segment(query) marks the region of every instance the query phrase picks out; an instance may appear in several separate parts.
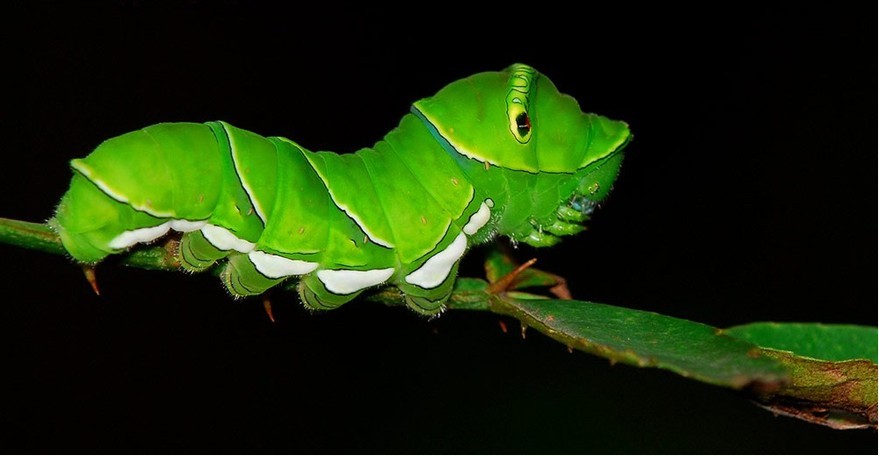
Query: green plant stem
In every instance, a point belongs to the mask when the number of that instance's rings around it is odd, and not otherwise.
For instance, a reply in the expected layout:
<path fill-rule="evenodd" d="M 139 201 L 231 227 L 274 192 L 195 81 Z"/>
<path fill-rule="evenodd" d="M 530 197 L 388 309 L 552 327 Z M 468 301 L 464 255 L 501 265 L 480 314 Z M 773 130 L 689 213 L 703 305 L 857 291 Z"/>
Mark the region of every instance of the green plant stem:
<path fill-rule="evenodd" d="M 9 244 L 29 249 L 60 255 L 67 255 L 59 236 L 47 224 L 27 222 L 4 218 L 0 218 L 0 243 Z M 118 264 L 131 267 L 156 270 L 177 270 L 180 266 L 174 255 L 176 247 L 175 241 L 169 241 L 162 245 L 141 249 L 121 256 Z"/>
<path fill-rule="evenodd" d="M 43 251 L 49 253 L 62 255 L 67 254 L 57 234 L 46 224 L 32 223 L 4 218 L 0 218 L 0 242 L 17 246 L 29 249 Z"/>

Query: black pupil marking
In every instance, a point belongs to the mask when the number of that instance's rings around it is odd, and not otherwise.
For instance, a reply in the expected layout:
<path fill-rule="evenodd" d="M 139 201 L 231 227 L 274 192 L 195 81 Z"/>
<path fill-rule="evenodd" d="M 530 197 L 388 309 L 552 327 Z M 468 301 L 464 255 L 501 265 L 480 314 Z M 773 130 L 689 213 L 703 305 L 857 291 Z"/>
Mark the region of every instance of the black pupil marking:
<path fill-rule="evenodd" d="M 526 112 L 521 112 L 516 118 L 517 129 L 520 136 L 524 137 L 528 134 L 531 128 L 530 120 Z"/>

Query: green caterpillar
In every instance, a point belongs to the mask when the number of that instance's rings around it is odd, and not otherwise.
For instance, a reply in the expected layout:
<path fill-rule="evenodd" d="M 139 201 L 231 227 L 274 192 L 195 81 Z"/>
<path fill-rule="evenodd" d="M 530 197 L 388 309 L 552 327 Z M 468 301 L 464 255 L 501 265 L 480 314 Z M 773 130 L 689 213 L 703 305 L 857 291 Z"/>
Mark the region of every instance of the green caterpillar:
<path fill-rule="evenodd" d="M 51 223 L 69 253 L 80 262 L 91 263 L 161 237 L 171 230 L 183 232 L 178 253 L 183 269 L 201 272 L 223 259 L 221 279 L 233 296 L 257 295 L 291 277 L 299 278 L 298 290 L 304 304 L 314 309 L 332 309 L 350 301 L 365 289 L 387 283 L 402 289 L 409 307 L 428 316 L 440 312 L 453 287 L 458 264 L 468 247 L 501 235 L 538 247 L 556 244 L 560 236 L 578 233 L 595 204 L 606 196 L 617 175 L 630 134 L 627 124 L 581 111 L 575 99 L 560 93 L 549 79 L 527 65 L 516 64 L 502 71 L 480 73 L 449 84 L 434 96 L 416 102 L 397 127 L 374 146 L 349 154 L 310 151 L 283 137 L 263 137 L 223 122 L 158 124 L 105 141 L 85 158 L 70 162 L 75 173 Z"/>

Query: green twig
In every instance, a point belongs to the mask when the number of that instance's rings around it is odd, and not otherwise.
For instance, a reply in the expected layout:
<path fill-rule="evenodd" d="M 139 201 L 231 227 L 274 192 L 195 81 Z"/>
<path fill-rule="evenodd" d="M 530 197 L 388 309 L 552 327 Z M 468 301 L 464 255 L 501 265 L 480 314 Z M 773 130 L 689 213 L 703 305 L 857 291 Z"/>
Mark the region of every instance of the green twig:
<path fill-rule="evenodd" d="M 48 224 L 26 222 L 4 218 L 0 218 L 0 243 L 10 244 L 29 249 L 60 255 L 68 255 L 59 237 Z M 119 264 L 126 266 L 145 269 L 162 270 L 179 270 L 179 262 L 175 259 L 176 241 L 172 240 L 161 245 L 143 248 L 121 256 Z"/>
<path fill-rule="evenodd" d="M 42 251 L 54 254 L 64 255 L 66 252 L 57 234 L 46 224 L 41 224 L 21 221 L 4 218 L 0 218 L 0 242 L 30 249 Z"/>

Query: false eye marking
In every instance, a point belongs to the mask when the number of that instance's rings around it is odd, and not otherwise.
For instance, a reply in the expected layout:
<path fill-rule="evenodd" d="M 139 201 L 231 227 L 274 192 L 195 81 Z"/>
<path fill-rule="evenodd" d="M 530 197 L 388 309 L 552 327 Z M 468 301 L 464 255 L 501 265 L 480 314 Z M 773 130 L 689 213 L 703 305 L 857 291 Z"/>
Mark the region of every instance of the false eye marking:
<path fill-rule="evenodd" d="M 531 140 L 532 126 L 529 111 L 530 100 L 533 96 L 536 88 L 535 81 L 538 74 L 533 68 L 522 64 L 516 64 L 511 67 L 512 73 L 509 80 L 509 88 L 506 99 L 506 105 L 510 131 L 519 143 L 526 144 Z"/>

